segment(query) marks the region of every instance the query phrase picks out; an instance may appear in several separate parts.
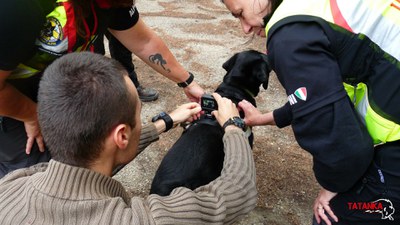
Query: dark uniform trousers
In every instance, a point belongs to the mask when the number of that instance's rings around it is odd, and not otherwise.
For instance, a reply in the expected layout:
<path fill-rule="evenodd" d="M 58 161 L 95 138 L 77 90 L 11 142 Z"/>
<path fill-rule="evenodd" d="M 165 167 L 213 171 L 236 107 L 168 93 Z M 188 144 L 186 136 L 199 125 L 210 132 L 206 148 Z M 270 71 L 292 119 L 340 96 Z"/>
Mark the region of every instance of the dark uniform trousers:
<path fill-rule="evenodd" d="M 339 223 L 332 222 L 332 224 L 339 225 L 396 225 L 400 224 L 400 141 L 397 141 L 376 146 L 374 160 L 365 174 L 349 191 L 343 193 L 339 193 L 336 197 L 331 200 L 330 205 L 334 213 L 339 219 Z M 315 218 L 313 218 L 313 225 L 317 225 Z M 324 225 L 325 223 L 320 223 Z"/>

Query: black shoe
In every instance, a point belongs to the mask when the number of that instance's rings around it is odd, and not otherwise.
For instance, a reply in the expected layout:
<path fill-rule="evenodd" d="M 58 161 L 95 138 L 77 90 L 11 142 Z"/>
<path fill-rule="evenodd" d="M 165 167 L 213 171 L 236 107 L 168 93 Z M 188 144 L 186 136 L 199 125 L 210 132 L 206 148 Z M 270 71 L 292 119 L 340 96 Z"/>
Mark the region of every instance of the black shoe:
<path fill-rule="evenodd" d="M 159 95 L 158 93 L 155 89 L 149 88 L 145 88 L 141 86 L 138 86 L 137 89 L 139 96 L 140 100 L 143 102 L 149 102 L 157 100 Z"/>

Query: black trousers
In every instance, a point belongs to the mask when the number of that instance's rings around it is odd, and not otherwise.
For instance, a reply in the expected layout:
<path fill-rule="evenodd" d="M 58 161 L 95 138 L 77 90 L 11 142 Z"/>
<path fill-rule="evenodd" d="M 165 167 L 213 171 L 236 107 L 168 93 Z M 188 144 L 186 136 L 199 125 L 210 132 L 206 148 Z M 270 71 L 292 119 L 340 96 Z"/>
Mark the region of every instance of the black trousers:
<path fill-rule="evenodd" d="M 344 193 L 339 193 L 336 197 L 331 200 L 330 205 L 333 211 L 340 221 L 336 224 L 332 219 L 332 224 L 339 225 L 396 225 L 400 224 L 400 140 L 375 147 L 375 152 L 374 161 L 370 166 L 368 170 L 362 178 L 348 191 Z M 313 225 L 317 224 L 313 217 Z M 324 225 L 326 223 L 320 223 Z"/>
<path fill-rule="evenodd" d="M 50 154 L 47 150 L 43 153 L 39 151 L 38 145 L 35 143 L 32 148 L 31 152 L 28 156 L 25 152 L 27 137 L 25 129 L 23 122 L 18 121 L 10 118 L 5 117 L 1 117 L 0 142 L 0 179 L 8 173 L 14 170 L 31 166 L 40 162 L 46 162 L 50 160 Z"/>

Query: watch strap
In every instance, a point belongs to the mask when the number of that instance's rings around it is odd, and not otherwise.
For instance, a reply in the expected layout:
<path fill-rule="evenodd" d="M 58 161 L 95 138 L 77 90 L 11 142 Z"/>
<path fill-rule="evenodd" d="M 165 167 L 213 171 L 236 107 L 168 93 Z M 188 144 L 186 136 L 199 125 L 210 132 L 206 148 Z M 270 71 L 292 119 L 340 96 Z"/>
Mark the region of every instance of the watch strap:
<path fill-rule="evenodd" d="M 190 72 L 189 73 L 189 77 L 186 81 L 179 83 L 177 83 L 178 86 L 184 88 L 188 86 L 192 83 L 194 79 L 194 75 Z"/>
<path fill-rule="evenodd" d="M 172 128 L 173 126 L 173 121 L 171 117 L 166 113 L 165 112 L 161 112 L 161 113 L 157 115 L 152 118 L 152 122 L 155 122 L 160 119 L 164 120 L 166 127 L 165 131 L 163 132 L 166 132 Z"/>
<path fill-rule="evenodd" d="M 223 124 L 222 128 L 224 129 L 228 126 L 230 125 L 234 125 L 239 128 L 243 130 L 245 129 L 244 121 L 242 125 L 238 124 L 240 123 L 235 122 L 235 119 L 238 119 L 243 120 L 240 117 L 236 116 L 231 118 L 230 118 Z"/>

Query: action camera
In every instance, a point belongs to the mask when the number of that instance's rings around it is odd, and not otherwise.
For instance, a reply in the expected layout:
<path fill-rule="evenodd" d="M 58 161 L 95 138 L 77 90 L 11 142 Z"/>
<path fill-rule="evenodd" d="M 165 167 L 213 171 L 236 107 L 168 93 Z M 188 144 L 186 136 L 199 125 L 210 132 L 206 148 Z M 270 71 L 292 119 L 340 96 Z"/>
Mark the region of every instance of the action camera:
<path fill-rule="evenodd" d="M 204 94 L 201 98 L 201 107 L 206 113 L 207 114 L 211 114 L 211 112 L 218 109 L 218 106 L 216 101 L 212 95 L 208 94 Z"/>

